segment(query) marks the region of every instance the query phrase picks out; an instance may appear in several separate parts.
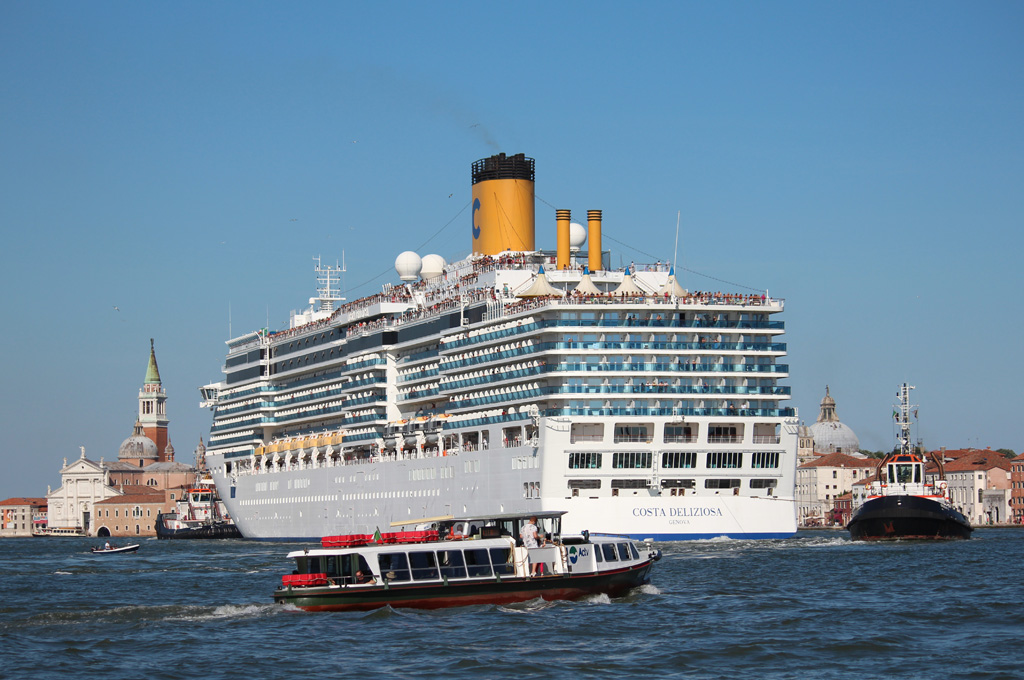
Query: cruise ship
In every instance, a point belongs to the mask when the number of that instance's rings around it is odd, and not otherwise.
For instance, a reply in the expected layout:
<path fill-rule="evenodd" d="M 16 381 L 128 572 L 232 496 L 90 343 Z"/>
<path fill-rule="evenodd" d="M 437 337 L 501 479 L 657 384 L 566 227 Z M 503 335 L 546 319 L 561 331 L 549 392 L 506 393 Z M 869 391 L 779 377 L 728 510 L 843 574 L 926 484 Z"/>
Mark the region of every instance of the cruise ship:
<path fill-rule="evenodd" d="M 472 252 L 451 264 L 438 255 L 403 252 L 394 261 L 398 281 L 367 297 L 346 301 L 340 294 L 340 268 L 316 264 L 317 293 L 306 310 L 292 313 L 288 329 L 259 329 L 228 341 L 222 381 L 201 387 L 202 405 L 214 410 L 206 461 L 230 515 L 247 539 L 306 540 L 334 534 L 370 533 L 457 517 L 566 510 L 563 530 L 615 533 L 639 539 L 784 538 L 797 531 L 794 495 L 798 423 L 786 379 L 783 300 L 766 295 L 684 290 L 669 263 L 656 262 L 613 269 L 602 244 L 602 211 L 588 209 L 585 226 L 573 222 L 570 210 L 555 210 L 552 228 L 556 250 L 535 248 L 535 160 L 524 155 L 499 154 L 472 163 Z"/>

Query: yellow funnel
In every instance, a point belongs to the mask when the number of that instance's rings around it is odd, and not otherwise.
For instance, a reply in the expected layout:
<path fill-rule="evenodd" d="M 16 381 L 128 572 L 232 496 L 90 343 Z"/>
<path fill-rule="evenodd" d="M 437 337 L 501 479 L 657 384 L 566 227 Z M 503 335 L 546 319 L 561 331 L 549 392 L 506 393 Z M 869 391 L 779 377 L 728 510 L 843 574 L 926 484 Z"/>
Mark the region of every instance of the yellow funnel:
<path fill-rule="evenodd" d="M 534 160 L 522 154 L 507 156 L 503 153 L 474 162 L 472 169 L 472 195 L 473 201 L 472 222 L 473 254 L 496 255 L 507 250 L 520 251 L 531 251 L 535 250 L 534 186 Z"/>

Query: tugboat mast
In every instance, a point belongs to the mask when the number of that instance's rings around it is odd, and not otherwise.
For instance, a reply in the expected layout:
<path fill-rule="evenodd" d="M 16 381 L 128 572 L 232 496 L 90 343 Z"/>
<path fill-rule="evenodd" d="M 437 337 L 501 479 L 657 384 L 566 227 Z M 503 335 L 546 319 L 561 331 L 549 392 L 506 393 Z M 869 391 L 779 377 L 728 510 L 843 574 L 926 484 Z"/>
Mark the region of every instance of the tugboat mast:
<path fill-rule="evenodd" d="M 896 417 L 900 430 L 898 437 L 901 454 L 909 454 L 913 453 L 910 435 L 910 423 L 909 416 L 911 408 L 916 408 L 909 405 L 909 391 L 916 388 L 907 384 L 908 383 L 901 384 L 898 396 L 900 400 L 899 409 L 896 413 Z"/>

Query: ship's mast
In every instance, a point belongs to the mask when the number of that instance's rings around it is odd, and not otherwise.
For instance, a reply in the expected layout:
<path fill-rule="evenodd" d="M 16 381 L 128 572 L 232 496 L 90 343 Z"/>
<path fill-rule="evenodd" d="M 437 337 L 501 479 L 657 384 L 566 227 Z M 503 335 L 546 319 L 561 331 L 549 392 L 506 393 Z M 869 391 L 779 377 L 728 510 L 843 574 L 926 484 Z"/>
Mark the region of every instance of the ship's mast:
<path fill-rule="evenodd" d="M 915 408 L 910 405 L 909 400 L 910 391 L 916 387 L 903 383 L 900 387 L 898 395 L 900 402 L 896 413 L 896 417 L 900 430 L 898 437 L 901 454 L 908 454 L 912 453 L 910 433 L 910 422 L 909 417 L 911 408 Z"/>
<path fill-rule="evenodd" d="M 313 258 L 317 264 L 315 268 L 317 276 L 317 300 L 319 304 L 318 311 L 330 313 L 334 311 L 336 302 L 343 302 L 345 298 L 340 295 L 340 290 L 341 275 L 346 271 L 343 263 L 339 268 L 337 264 L 333 267 L 329 265 L 322 266 L 320 256 Z"/>

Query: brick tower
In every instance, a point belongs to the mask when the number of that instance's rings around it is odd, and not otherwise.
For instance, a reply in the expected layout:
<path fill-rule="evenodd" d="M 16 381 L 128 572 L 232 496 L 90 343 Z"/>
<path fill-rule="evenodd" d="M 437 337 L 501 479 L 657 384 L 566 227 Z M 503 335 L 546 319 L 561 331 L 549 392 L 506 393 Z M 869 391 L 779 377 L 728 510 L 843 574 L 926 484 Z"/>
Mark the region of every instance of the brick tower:
<path fill-rule="evenodd" d="M 147 369 L 144 384 L 139 394 L 139 419 L 145 435 L 156 444 L 158 455 L 161 462 L 167 460 L 168 434 L 168 425 L 169 421 L 166 415 L 166 394 L 162 386 L 157 364 L 153 339 L 151 339 L 151 350 Z"/>

